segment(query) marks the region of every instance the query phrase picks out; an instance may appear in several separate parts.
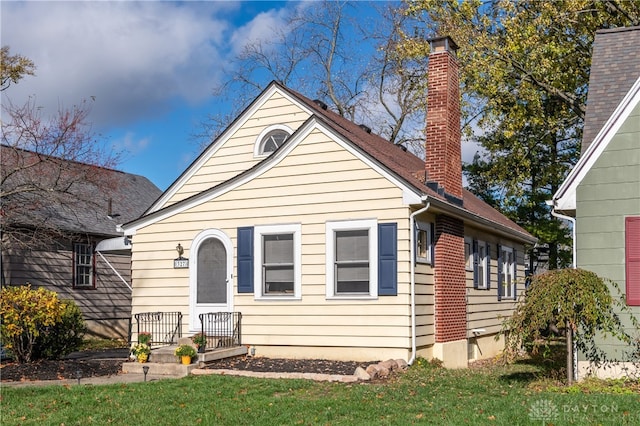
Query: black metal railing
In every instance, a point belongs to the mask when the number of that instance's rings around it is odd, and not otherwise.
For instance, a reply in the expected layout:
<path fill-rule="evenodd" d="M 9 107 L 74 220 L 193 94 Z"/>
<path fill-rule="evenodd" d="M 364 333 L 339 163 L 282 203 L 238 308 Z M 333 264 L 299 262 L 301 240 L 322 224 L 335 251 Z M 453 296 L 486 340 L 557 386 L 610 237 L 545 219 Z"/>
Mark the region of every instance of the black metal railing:
<path fill-rule="evenodd" d="M 216 312 L 214 313 L 205 313 L 199 315 L 202 332 L 206 335 L 208 348 L 223 348 L 241 346 L 241 322 L 242 314 L 239 312 Z"/>
<path fill-rule="evenodd" d="M 178 343 L 178 339 L 182 336 L 182 312 L 147 312 L 135 314 L 135 318 L 137 325 L 137 335 L 143 332 L 150 333 L 151 339 L 150 343 L 152 347 L 166 346 Z"/>

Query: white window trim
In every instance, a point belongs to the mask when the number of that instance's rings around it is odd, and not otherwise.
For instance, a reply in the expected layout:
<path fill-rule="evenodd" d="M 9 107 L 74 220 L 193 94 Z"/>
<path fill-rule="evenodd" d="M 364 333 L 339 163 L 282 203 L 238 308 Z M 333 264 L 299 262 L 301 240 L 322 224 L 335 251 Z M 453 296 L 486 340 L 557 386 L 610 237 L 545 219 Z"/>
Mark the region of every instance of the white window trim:
<path fill-rule="evenodd" d="M 507 295 L 507 286 L 503 286 L 502 299 L 511 300 L 515 300 L 515 288 L 516 284 L 515 279 L 515 275 L 517 260 L 513 256 L 514 251 L 512 247 L 502 246 L 501 249 L 503 253 L 501 254 L 502 260 L 502 276 L 503 282 L 507 282 L 507 275 L 510 275 L 511 279 L 510 291 L 510 295 Z M 504 255 L 504 252 L 511 253 L 512 257 L 512 262 L 510 265 L 507 261 Z M 497 284 L 502 285 L 502 282 Z"/>
<path fill-rule="evenodd" d="M 377 220 L 373 219 L 366 220 L 330 221 L 326 222 L 326 233 L 325 237 L 326 251 L 326 263 L 325 267 L 326 281 L 326 298 L 337 300 L 350 299 L 369 300 L 378 298 L 378 247 Z M 334 235 L 335 231 L 350 230 L 362 230 L 364 229 L 368 230 L 369 240 L 369 294 L 335 294 L 335 278 L 334 274 L 335 240 Z"/>
<path fill-rule="evenodd" d="M 484 273 L 482 279 L 482 285 L 480 282 L 480 271 L 478 271 L 478 289 L 487 290 L 490 277 L 490 273 L 489 269 L 490 265 L 490 254 L 487 250 L 489 247 L 486 242 L 481 240 L 477 240 L 478 254 L 478 264 L 482 263 Z M 485 251 L 484 256 L 480 257 L 480 247 L 483 247 Z M 471 256 L 473 256 L 473 246 L 472 248 L 472 252 Z"/>
<path fill-rule="evenodd" d="M 270 132 L 274 130 L 282 130 L 288 132 L 289 136 L 294 132 L 291 128 L 286 125 L 281 124 L 272 125 L 267 127 L 259 134 L 254 143 L 254 157 L 266 157 L 272 153 L 261 153 L 261 143 L 264 137 Z"/>
<path fill-rule="evenodd" d="M 281 224 L 277 225 L 263 225 L 254 227 L 254 278 L 255 300 L 301 300 L 301 238 L 301 224 Z M 290 295 L 276 295 L 264 294 L 262 270 L 263 257 L 262 248 L 262 235 L 273 235 L 275 234 L 293 234 L 294 280 L 294 292 Z"/>
<path fill-rule="evenodd" d="M 416 262 L 423 263 L 432 264 L 432 245 L 431 224 L 426 222 L 416 221 L 415 224 L 416 228 L 415 233 L 415 248 Z M 418 243 L 418 235 L 420 231 L 425 231 L 427 239 L 427 256 L 423 257 L 419 256 Z"/>

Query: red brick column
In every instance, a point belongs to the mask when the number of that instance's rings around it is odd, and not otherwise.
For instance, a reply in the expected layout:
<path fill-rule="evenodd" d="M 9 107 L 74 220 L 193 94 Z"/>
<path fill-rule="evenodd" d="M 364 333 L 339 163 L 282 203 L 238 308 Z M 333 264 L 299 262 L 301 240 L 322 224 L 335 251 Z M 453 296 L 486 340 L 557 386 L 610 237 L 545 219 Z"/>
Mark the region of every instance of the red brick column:
<path fill-rule="evenodd" d="M 435 250 L 435 342 L 446 342 L 466 339 L 467 318 L 466 313 L 466 287 L 464 245 L 464 225 L 462 220 L 439 214 L 436 219 L 435 226 L 436 239 Z"/>

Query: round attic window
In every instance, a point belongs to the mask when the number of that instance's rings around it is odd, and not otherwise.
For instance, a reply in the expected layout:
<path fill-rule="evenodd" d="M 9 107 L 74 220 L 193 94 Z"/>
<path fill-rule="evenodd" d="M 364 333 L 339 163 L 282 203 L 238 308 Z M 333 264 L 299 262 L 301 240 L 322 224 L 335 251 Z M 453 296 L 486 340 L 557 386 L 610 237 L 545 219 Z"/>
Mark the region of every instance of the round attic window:
<path fill-rule="evenodd" d="M 284 143 L 290 135 L 290 133 L 284 130 L 280 129 L 275 129 L 268 132 L 261 140 L 260 145 L 259 154 L 266 154 L 270 153 L 274 151 Z"/>

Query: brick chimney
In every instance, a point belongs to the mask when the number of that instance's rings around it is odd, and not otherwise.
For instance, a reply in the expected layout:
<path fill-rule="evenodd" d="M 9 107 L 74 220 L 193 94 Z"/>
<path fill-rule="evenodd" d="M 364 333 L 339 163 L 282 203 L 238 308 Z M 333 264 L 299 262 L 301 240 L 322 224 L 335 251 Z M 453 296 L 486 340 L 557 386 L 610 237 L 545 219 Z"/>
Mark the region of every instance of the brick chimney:
<path fill-rule="evenodd" d="M 434 182 L 444 190 L 444 195 L 449 201 L 462 203 L 462 183 L 460 105 L 458 70 L 456 55 L 457 45 L 448 37 L 439 37 L 430 40 L 431 52 L 429 57 L 428 74 L 428 102 L 427 106 L 426 157 L 425 164 L 427 183 Z M 464 247 L 464 223 L 461 219 L 438 213 L 435 218 L 434 288 L 435 340 L 433 351 L 434 356 L 443 360 L 448 367 L 465 367 L 467 363 L 467 348 L 466 281 Z"/>
<path fill-rule="evenodd" d="M 426 141 L 425 145 L 426 155 L 425 167 L 428 181 L 435 181 L 448 194 L 462 199 L 461 131 L 460 126 L 460 102 L 458 68 L 456 56 L 457 44 L 449 37 L 437 37 L 429 40 L 431 50 L 428 67 L 428 87 Z"/>

